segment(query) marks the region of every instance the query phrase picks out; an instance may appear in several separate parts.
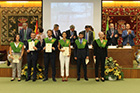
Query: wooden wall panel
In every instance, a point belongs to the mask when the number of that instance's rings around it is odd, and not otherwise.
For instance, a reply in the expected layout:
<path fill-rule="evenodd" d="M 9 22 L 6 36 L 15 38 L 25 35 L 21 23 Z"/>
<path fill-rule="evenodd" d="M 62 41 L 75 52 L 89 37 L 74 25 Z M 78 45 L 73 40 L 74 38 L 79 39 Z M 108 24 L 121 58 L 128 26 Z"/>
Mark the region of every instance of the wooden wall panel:
<path fill-rule="evenodd" d="M 140 69 L 122 69 L 122 70 L 124 74 L 124 78 L 140 78 Z M 10 68 L 0 68 L 0 77 L 11 77 L 12 75 L 12 69 Z M 70 70 L 69 77 L 72 78 L 77 78 L 77 69 L 75 68 L 70 68 Z M 87 73 L 88 78 L 95 78 L 95 69 L 89 69 L 88 68 Z M 60 70 L 58 67 L 56 70 L 56 78 L 61 78 L 60 74 Z M 51 67 L 49 70 L 48 77 L 51 78 L 52 76 L 52 72 Z M 83 69 L 81 69 L 81 76 L 83 79 L 84 76 Z"/>
<path fill-rule="evenodd" d="M 12 69 L 10 68 L 0 68 L 0 77 L 11 77 L 12 75 Z"/>

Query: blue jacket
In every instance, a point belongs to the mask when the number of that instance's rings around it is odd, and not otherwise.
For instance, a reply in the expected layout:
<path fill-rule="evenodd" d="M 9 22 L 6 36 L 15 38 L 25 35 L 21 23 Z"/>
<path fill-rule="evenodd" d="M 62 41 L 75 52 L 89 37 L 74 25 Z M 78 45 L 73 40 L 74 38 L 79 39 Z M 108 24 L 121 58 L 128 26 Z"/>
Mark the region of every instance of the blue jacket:
<path fill-rule="evenodd" d="M 129 43 L 132 47 L 133 46 L 135 45 L 133 40 L 135 37 L 134 31 L 132 29 L 131 31 L 132 33 L 128 35 L 127 32 L 127 30 L 124 30 L 122 34 L 123 41 L 122 45 L 123 44 L 124 47 L 127 43 L 127 39 L 129 36 Z"/>

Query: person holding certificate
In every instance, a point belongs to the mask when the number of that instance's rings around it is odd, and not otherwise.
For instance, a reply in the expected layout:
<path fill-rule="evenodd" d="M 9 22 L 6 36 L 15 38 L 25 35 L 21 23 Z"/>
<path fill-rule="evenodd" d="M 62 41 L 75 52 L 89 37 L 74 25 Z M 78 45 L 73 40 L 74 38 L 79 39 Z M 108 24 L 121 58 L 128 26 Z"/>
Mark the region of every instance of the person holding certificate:
<path fill-rule="evenodd" d="M 17 33 L 14 38 L 14 42 L 12 42 L 10 43 L 9 54 L 11 55 L 8 57 L 12 59 L 12 77 L 11 81 L 14 81 L 16 76 L 16 68 L 18 72 L 18 81 L 21 81 L 21 72 L 22 58 L 24 51 L 24 43 L 23 43 L 19 41 L 20 37 L 19 33 L 18 35 Z"/>
<path fill-rule="evenodd" d="M 105 82 L 103 81 L 105 81 L 104 77 L 105 63 L 105 59 L 109 58 L 107 56 L 107 40 L 102 39 L 104 38 L 104 33 L 103 32 L 99 32 L 98 35 L 99 35 L 99 39 L 95 40 L 93 44 L 94 50 L 94 57 L 93 55 L 95 66 L 95 75 L 96 79 L 94 79 L 98 82 L 99 82 L 98 73 L 99 66 L 99 62 L 101 62 L 101 81 Z"/>
<path fill-rule="evenodd" d="M 63 39 L 59 40 L 58 47 L 58 48 L 60 51 L 59 57 L 60 61 L 61 71 L 62 81 L 65 82 L 63 81 L 68 81 L 69 71 L 69 65 L 71 52 L 70 41 L 69 39 L 66 39 L 67 35 L 66 32 L 63 32 L 62 35 Z M 66 73 L 66 80 L 64 80 L 64 67 L 65 65 Z"/>
<path fill-rule="evenodd" d="M 28 69 L 27 73 L 28 71 L 28 76 L 26 80 L 27 81 L 31 80 L 31 68 L 33 65 L 33 81 L 32 79 L 33 82 L 36 81 L 36 74 L 37 68 L 36 68 L 38 56 L 38 51 L 40 51 L 41 50 L 40 41 L 36 39 L 35 40 L 36 35 L 33 31 L 31 34 L 31 39 L 27 40 L 28 42 L 26 47 L 27 53 L 27 59 Z"/>
<path fill-rule="evenodd" d="M 89 51 L 88 44 L 86 39 L 83 39 L 84 35 L 81 31 L 79 34 L 79 40 L 78 38 L 75 42 L 75 44 L 74 49 L 75 47 L 74 52 L 74 59 L 77 60 L 77 76 L 78 74 L 77 81 L 81 80 L 80 79 L 80 73 L 81 63 L 83 65 L 84 73 L 84 78 L 87 82 L 88 81 L 87 74 L 87 63 L 86 65 L 87 62 L 85 61 L 89 59 Z"/>
<path fill-rule="evenodd" d="M 55 62 L 56 57 L 55 52 L 57 48 L 57 40 L 54 38 L 52 38 L 52 30 L 48 30 L 47 33 L 48 37 L 44 39 L 43 40 L 42 47 L 44 51 L 44 60 L 45 72 L 44 73 L 45 77 L 43 81 L 47 81 L 48 79 L 48 74 L 49 64 L 49 60 L 51 62 L 52 72 L 52 79 L 55 83 L 56 81 L 55 77 L 56 73 Z"/>

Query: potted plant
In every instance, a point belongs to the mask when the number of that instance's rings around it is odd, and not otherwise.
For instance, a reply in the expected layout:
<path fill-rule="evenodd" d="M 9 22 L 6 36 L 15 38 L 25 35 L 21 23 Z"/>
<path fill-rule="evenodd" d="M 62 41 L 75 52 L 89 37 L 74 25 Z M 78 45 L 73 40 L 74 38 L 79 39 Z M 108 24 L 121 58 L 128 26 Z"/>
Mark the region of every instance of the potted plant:
<path fill-rule="evenodd" d="M 122 73 L 121 68 L 117 62 L 117 60 L 113 60 L 112 56 L 111 58 L 110 56 L 107 60 L 106 58 L 105 65 L 105 72 L 104 70 L 105 75 L 105 79 L 108 80 L 122 80 L 124 76 L 123 71 Z"/>

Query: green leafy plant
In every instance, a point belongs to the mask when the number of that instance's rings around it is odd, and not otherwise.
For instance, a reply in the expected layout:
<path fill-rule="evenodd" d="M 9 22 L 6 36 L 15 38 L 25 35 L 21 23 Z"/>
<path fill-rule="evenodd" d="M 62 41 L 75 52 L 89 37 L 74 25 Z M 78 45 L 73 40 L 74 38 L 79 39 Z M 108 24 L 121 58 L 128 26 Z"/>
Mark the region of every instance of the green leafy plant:
<path fill-rule="evenodd" d="M 43 75 L 44 70 L 43 67 L 38 64 L 37 65 L 37 79 L 41 79 L 44 78 L 44 73 Z M 27 69 L 28 71 L 28 65 L 26 63 L 22 68 L 22 73 L 21 71 L 22 79 L 24 79 L 28 77 Z M 33 74 L 33 66 L 31 69 L 31 78 Z"/>
<path fill-rule="evenodd" d="M 111 58 L 110 56 L 107 60 L 106 58 L 105 65 L 105 72 L 104 70 L 105 75 L 105 79 L 108 80 L 109 78 L 109 76 L 113 79 L 117 78 L 117 80 L 122 80 L 124 76 L 123 71 L 122 73 L 121 68 L 117 62 L 117 60 L 113 60 L 112 56 Z"/>

